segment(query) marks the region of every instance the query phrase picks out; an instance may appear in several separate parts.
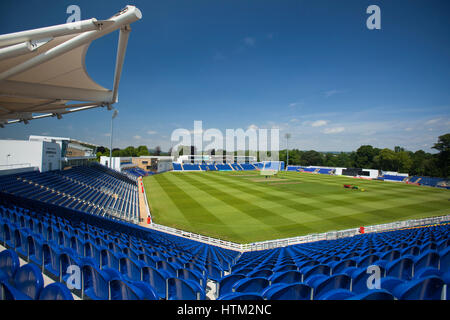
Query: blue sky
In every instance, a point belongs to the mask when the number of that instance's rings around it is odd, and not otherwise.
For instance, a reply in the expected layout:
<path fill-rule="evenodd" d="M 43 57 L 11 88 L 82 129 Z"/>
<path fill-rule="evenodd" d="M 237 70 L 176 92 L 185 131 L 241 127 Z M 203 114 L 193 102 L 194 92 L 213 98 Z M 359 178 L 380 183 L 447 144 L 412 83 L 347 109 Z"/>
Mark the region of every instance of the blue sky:
<path fill-rule="evenodd" d="M 362 0 L 323 1 L 247 0 L 133 1 L 38 1 L 4 0 L 0 16 L 0 31 L 6 33 L 63 23 L 67 20 L 66 7 L 72 4 L 80 5 L 82 18 L 106 19 L 128 4 L 136 5 L 143 12 L 143 19 L 133 24 L 119 91 L 118 116 L 115 121 L 114 146 L 145 145 L 153 148 L 159 144 L 165 151 L 171 146 L 170 135 L 175 128 L 192 129 L 194 120 L 203 120 L 203 129 L 276 128 L 292 134 L 290 147 L 328 151 L 351 151 L 363 144 L 391 148 L 398 145 L 414 151 L 420 149 L 430 151 L 438 136 L 450 131 L 450 2 L 431 0 L 366 1 Z M 54 118 L 32 121 L 28 125 L 16 124 L 0 129 L 0 138 L 26 139 L 31 133 L 70 137 L 103 145 L 109 145 L 110 113 L 103 108 L 66 116 L 61 121 Z M 111 89 L 118 33 L 93 42 L 87 54 L 87 69 L 93 80 Z M 381 7 L 381 30 L 367 30 L 366 25 L 366 8 L 373 3 Z"/>

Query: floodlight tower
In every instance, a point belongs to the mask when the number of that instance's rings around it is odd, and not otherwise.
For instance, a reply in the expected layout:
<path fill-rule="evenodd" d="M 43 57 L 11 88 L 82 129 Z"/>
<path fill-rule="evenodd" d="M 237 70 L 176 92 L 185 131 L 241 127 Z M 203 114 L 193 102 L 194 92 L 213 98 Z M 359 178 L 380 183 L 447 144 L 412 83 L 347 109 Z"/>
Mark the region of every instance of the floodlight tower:
<path fill-rule="evenodd" d="M 112 153 L 113 135 L 113 122 L 114 118 L 118 115 L 118 110 L 116 109 L 115 108 L 111 119 L 111 125 L 110 142 L 110 167 L 112 170 Z"/>
<path fill-rule="evenodd" d="M 286 161 L 286 168 L 287 168 L 289 161 L 289 155 L 288 140 L 290 139 L 291 135 L 290 133 L 286 133 L 285 135 L 286 141 L 286 151 L 287 153 L 286 158 L 287 156 Z"/>

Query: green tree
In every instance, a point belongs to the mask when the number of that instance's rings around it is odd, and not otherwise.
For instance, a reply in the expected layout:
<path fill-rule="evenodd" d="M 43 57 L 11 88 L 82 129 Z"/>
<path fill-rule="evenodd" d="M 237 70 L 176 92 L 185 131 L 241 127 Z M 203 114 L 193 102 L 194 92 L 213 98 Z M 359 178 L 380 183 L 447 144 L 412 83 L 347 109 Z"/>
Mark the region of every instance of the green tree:
<path fill-rule="evenodd" d="M 148 149 L 147 146 L 142 146 L 144 145 L 140 146 L 136 149 L 137 155 L 138 156 L 149 156 L 150 154 Z"/>
<path fill-rule="evenodd" d="M 437 163 L 441 172 L 442 177 L 448 177 L 450 173 L 450 133 L 446 134 L 438 137 L 438 141 L 432 148 L 437 150 L 440 152 L 437 156 Z"/>
<path fill-rule="evenodd" d="M 376 162 L 381 166 L 377 169 L 386 170 L 384 171 L 392 170 L 396 170 L 396 162 L 397 158 L 395 152 L 390 149 L 386 148 L 381 150 L 378 156 L 376 156 Z"/>
<path fill-rule="evenodd" d="M 355 167 L 362 168 L 373 168 L 374 158 L 377 154 L 376 149 L 375 149 L 370 145 L 364 145 L 360 147 L 359 147 L 357 151 L 356 150 L 355 161 Z"/>
<path fill-rule="evenodd" d="M 304 152 L 301 158 L 302 165 L 307 166 L 313 166 L 311 165 L 322 166 L 323 164 L 323 158 L 322 154 L 316 151 L 312 150 Z"/>
<path fill-rule="evenodd" d="M 397 172 L 408 173 L 409 173 L 410 170 L 413 163 L 413 160 L 412 160 L 409 152 L 405 151 L 399 151 L 396 155 L 396 160 Z"/>

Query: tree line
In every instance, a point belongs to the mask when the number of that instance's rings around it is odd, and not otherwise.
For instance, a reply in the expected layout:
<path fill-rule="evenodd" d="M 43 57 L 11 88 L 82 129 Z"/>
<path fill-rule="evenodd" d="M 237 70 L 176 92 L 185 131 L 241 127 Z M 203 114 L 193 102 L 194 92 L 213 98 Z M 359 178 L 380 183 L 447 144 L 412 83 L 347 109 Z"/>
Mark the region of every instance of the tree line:
<path fill-rule="evenodd" d="M 450 174 L 450 133 L 438 137 L 438 142 L 434 144 L 432 148 L 438 151 L 434 154 L 420 150 L 414 152 L 406 150 L 400 146 L 396 146 L 393 150 L 388 148 L 381 149 L 368 145 L 361 146 L 356 151 L 335 153 L 331 152 L 319 152 L 314 150 L 304 151 L 297 149 L 289 149 L 289 165 L 338 167 L 376 169 L 386 171 L 395 171 L 412 175 L 439 177 L 443 177 L 448 178 Z M 115 148 L 112 152 L 112 157 L 162 156 L 171 154 L 171 150 L 164 153 L 158 145 L 155 149 L 149 149 L 145 146 L 136 147 L 130 146 L 123 149 Z M 194 147 L 180 147 L 178 155 L 185 154 L 196 153 Z M 97 150 L 97 159 L 101 156 L 109 156 L 109 149 L 105 147 L 99 147 Z M 278 158 L 282 161 L 286 161 L 287 150 L 280 150 Z M 205 154 L 221 154 L 225 151 L 218 150 L 216 151 L 205 152 Z M 248 150 L 245 154 L 249 154 Z"/>
<path fill-rule="evenodd" d="M 393 149 L 385 148 L 384 149 L 376 148 L 370 145 L 364 145 L 360 147 L 355 151 L 351 152 L 331 153 L 332 152 L 303 151 L 296 149 L 289 150 L 289 165 L 318 166 L 376 169 L 386 171 L 395 171 L 412 175 L 439 177 L 449 178 L 450 170 L 450 134 L 446 134 L 439 137 L 437 142 L 432 148 L 438 151 L 434 154 L 419 150 L 415 152 L 409 151 L 401 147 L 397 146 Z M 280 160 L 286 161 L 286 149 L 280 152 Z"/>
<path fill-rule="evenodd" d="M 160 146 L 155 147 L 155 149 L 150 149 L 146 146 L 139 146 L 136 148 L 132 146 L 129 146 L 123 149 L 117 148 L 112 148 L 112 157 L 129 157 L 152 156 L 160 156 L 169 155 L 169 153 L 162 151 Z M 110 149 L 102 146 L 97 148 L 97 159 L 98 162 L 101 156 L 110 156 Z"/>

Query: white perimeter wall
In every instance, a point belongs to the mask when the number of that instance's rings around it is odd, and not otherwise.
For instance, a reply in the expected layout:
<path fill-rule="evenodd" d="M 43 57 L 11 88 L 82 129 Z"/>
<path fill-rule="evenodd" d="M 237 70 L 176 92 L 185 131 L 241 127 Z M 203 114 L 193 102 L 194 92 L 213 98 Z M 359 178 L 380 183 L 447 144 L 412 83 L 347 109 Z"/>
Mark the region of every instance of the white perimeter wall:
<path fill-rule="evenodd" d="M 37 141 L 11 140 L 0 140 L 0 169 L 6 169 L 11 168 L 13 164 L 16 168 L 20 166 L 27 167 L 37 167 L 42 172 L 48 171 L 49 167 L 53 170 L 60 169 L 61 164 L 60 157 L 61 152 L 58 144 L 49 142 Z"/>
<path fill-rule="evenodd" d="M 369 172 L 369 178 L 375 179 L 378 178 L 379 174 L 378 173 L 379 171 L 375 169 L 363 169 L 364 172 Z"/>
<path fill-rule="evenodd" d="M 111 160 L 112 165 L 111 167 L 110 161 L 110 157 L 106 156 L 101 156 L 100 158 L 100 162 L 101 164 L 120 172 L 121 172 L 121 157 L 112 157 Z"/>

